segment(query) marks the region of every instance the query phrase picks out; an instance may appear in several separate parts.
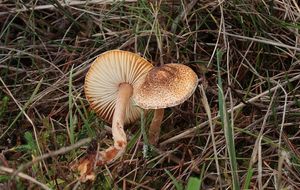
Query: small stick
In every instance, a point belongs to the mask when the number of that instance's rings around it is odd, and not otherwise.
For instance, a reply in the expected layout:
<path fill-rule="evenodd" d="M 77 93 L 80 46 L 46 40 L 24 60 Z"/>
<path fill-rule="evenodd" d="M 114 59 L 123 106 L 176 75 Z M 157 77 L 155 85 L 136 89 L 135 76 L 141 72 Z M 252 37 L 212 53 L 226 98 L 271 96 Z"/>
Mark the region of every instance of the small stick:
<path fill-rule="evenodd" d="M 98 0 L 80 1 L 74 0 L 68 3 L 60 3 L 60 6 L 64 7 L 69 6 L 81 5 L 94 4 L 111 4 L 115 2 L 116 1 L 110 0 Z M 40 5 L 32 7 L 17 9 L 17 8 L 10 10 L 6 12 L 0 12 L 0 15 L 2 15 L 10 13 L 16 13 L 28 11 L 37 10 L 51 9 L 55 9 L 56 7 L 55 5 L 49 4 L 47 5 Z M 123 0 L 128 3 L 132 3 L 137 2 L 137 0 Z"/>
<path fill-rule="evenodd" d="M 28 175 L 24 173 L 20 172 L 19 171 L 16 175 L 31 182 L 37 184 L 35 185 L 39 185 L 42 188 L 46 190 L 52 190 L 49 188 L 44 184 L 40 182 Z M 16 172 L 12 169 L 7 167 L 1 166 L 0 167 L 0 171 L 1 171 L 8 173 L 13 174 Z"/>

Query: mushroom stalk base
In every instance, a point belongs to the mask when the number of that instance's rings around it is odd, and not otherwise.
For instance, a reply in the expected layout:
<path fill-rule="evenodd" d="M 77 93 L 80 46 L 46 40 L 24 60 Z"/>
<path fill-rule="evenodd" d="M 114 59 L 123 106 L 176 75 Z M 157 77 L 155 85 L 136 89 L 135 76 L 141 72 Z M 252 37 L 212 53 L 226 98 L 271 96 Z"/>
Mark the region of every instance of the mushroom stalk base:
<path fill-rule="evenodd" d="M 132 86 L 130 84 L 126 83 L 122 83 L 121 85 L 120 83 L 118 95 L 115 107 L 115 111 L 113 116 L 112 127 L 112 133 L 114 141 L 114 148 L 121 154 L 116 154 L 117 157 L 113 158 L 115 159 L 123 154 L 125 150 L 127 144 L 127 140 L 126 135 L 124 129 L 124 123 L 126 112 L 126 107 L 128 106 L 131 95 L 132 97 L 133 90 Z"/>
<path fill-rule="evenodd" d="M 131 85 L 127 83 L 123 83 L 119 85 L 119 89 L 114 112 L 112 123 L 112 133 L 114 141 L 114 145 L 103 151 L 102 151 L 88 155 L 85 157 L 78 163 L 77 168 L 80 173 L 81 181 L 94 180 L 95 176 L 93 171 L 95 166 L 100 166 L 111 162 L 115 160 L 121 156 L 124 152 L 127 144 L 127 140 L 126 135 L 124 129 L 124 121 L 126 112 L 126 108 L 132 95 L 133 89 Z"/>
<path fill-rule="evenodd" d="M 160 131 L 161 125 L 164 115 L 164 109 L 157 109 L 154 111 L 154 115 L 151 123 L 149 129 L 149 140 L 150 144 L 155 145 L 158 143 Z"/>

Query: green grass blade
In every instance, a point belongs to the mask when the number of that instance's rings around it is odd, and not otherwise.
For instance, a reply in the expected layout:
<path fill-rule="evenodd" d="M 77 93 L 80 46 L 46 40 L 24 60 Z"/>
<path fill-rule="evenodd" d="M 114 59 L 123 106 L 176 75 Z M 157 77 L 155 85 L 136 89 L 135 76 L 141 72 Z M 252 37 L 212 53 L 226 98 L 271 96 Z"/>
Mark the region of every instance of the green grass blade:
<path fill-rule="evenodd" d="M 206 165 L 205 162 L 202 166 L 201 172 L 199 180 L 200 180 L 200 186 L 201 187 L 203 180 L 204 174 L 206 169 Z M 202 188 L 199 188 L 199 190 L 200 189 Z"/>
<path fill-rule="evenodd" d="M 11 127 L 15 125 L 15 124 L 19 118 L 25 111 L 27 108 L 32 102 L 35 96 L 39 90 L 43 81 L 43 78 L 42 78 L 37 85 L 34 90 L 29 99 L 24 105 L 23 107 L 15 118 L 5 131 L 1 134 L 0 139 L 2 139 L 11 128 Z M 1 81 L 3 80 L 0 77 Z"/>
<path fill-rule="evenodd" d="M 72 85 L 72 81 L 73 75 L 72 77 L 73 71 L 73 65 L 70 72 L 69 81 L 69 95 L 68 99 L 69 111 L 69 136 L 71 144 L 74 144 L 74 124 L 72 108 L 73 108 L 73 102 Z"/>
<path fill-rule="evenodd" d="M 245 181 L 243 187 L 243 189 L 249 189 L 250 184 L 253 174 L 254 169 L 251 167 L 249 167 L 247 173 Z"/>
<path fill-rule="evenodd" d="M 234 140 L 234 134 L 233 127 L 229 121 L 228 119 L 225 102 L 225 99 L 223 91 L 221 75 L 220 67 L 220 63 L 222 56 L 222 52 L 218 50 L 217 52 L 218 82 L 218 96 L 219 108 L 220 116 L 225 135 L 226 145 L 228 150 L 230 163 L 232 176 L 233 188 L 235 190 L 240 190 L 239 183 L 237 172 L 237 164 L 235 147 Z"/>
<path fill-rule="evenodd" d="M 171 178 L 176 189 L 177 190 L 183 190 L 183 187 L 181 183 L 167 170 L 165 168 L 164 170 L 170 178 Z"/>
<path fill-rule="evenodd" d="M 6 111 L 8 107 L 9 96 L 8 98 L 8 96 L 4 96 L 2 99 L 1 103 L 0 104 L 0 122 L 2 118 L 2 117 Z"/>

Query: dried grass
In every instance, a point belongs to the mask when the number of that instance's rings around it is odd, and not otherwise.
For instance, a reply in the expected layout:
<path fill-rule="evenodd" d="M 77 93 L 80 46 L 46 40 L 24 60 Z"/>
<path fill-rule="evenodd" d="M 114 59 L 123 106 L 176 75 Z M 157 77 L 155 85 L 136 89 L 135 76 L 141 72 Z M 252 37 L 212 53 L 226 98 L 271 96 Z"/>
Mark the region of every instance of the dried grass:
<path fill-rule="evenodd" d="M 40 0 L 16 1 L 4 0 L 0 5 L 0 151 L 0 164 L 9 169 L 10 174 L 31 162 L 32 167 L 21 170 L 30 179 L 54 189 L 70 188 L 87 189 L 99 186 L 103 189 L 121 188 L 126 189 L 176 189 L 176 186 L 185 185 L 191 176 L 201 179 L 201 189 L 227 189 L 232 187 L 229 157 L 224 132 L 219 119 L 216 52 L 221 51 L 224 55 L 221 61 L 221 74 L 226 105 L 231 123 L 234 128 L 234 138 L 238 167 L 237 172 L 242 189 L 298 189 L 300 185 L 299 121 L 300 115 L 299 90 L 300 38 L 299 31 L 300 9 L 296 0 L 254 1 L 148 1 L 78 1 Z M 123 158 L 112 164 L 97 170 L 97 180 L 93 183 L 79 184 L 75 173 L 70 171 L 69 164 L 87 151 L 110 144 L 111 134 L 103 122 L 91 111 L 85 98 L 82 86 L 85 74 L 90 64 L 98 54 L 111 49 L 121 49 L 139 53 L 156 65 L 173 62 L 187 64 L 198 74 L 204 87 L 207 99 L 203 105 L 199 89 L 193 97 L 180 106 L 166 110 L 159 147 L 153 150 L 149 158 L 144 158 L 142 154 L 143 141 L 141 135 L 139 122 L 127 128 L 127 133 L 130 140 L 126 154 Z M 70 147 L 70 122 L 74 128 L 73 136 L 75 143 L 86 137 L 94 138 L 98 141 L 82 149 L 75 148 L 59 155 L 51 153 L 66 147 Z M 0 170 L 0 185 L 13 189 L 18 187 L 33 188 L 29 181 L 13 177 Z M 34 158 L 47 155 L 41 162 L 34 162 Z M 27 132 L 32 133 L 34 138 L 30 139 Z M 146 123 L 151 120 L 151 116 L 147 116 Z M 69 84 L 71 69 L 73 74 Z"/>

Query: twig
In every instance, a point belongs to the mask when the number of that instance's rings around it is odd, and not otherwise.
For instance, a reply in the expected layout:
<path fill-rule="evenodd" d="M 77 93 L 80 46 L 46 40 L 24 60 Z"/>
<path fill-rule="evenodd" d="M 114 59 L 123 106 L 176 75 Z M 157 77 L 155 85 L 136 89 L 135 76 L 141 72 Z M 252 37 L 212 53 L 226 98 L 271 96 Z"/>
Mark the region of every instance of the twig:
<path fill-rule="evenodd" d="M 7 65 L 0 65 L 0 69 L 6 69 L 11 71 L 20 72 L 28 72 L 24 69 L 22 69 L 14 67 Z"/>
<path fill-rule="evenodd" d="M 110 4 L 118 2 L 118 1 L 112 0 L 97 0 L 81 1 L 77 1 L 75 0 L 68 3 L 64 3 L 62 2 L 59 4 L 63 7 L 70 6 L 80 5 L 97 4 Z M 52 9 L 57 7 L 55 5 L 51 5 L 47 4 L 49 5 L 41 5 L 33 7 L 24 8 L 20 9 L 16 9 L 16 8 L 6 12 L 0 12 L 0 15 L 11 13 L 16 13 L 29 11 L 33 10 L 37 10 Z M 137 0 L 123 0 L 127 3 L 130 3 L 137 2 Z M 122 1 L 119 2 L 124 2 L 123 1 Z"/>
<path fill-rule="evenodd" d="M 38 185 L 42 188 L 46 190 L 52 190 L 49 188 L 44 184 L 40 182 L 28 175 L 24 173 L 20 172 L 16 174 L 17 176 L 27 180 Z M 0 171 L 1 171 L 8 173 L 13 174 L 16 172 L 12 169 L 7 167 L 1 166 L 0 167 Z"/>

